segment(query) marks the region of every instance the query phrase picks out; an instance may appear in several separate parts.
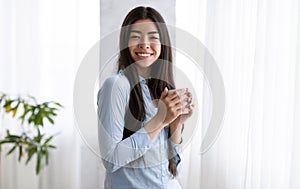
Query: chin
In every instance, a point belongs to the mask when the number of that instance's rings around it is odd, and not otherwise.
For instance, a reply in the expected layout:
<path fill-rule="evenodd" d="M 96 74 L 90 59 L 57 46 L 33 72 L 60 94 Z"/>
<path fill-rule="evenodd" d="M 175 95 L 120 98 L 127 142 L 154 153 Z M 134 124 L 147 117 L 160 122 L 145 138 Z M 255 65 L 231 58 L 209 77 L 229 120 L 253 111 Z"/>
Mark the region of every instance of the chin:
<path fill-rule="evenodd" d="M 147 68 L 151 67 L 151 65 L 156 61 L 148 61 L 150 62 L 146 61 L 148 62 L 140 61 L 135 63 L 141 68 Z"/>

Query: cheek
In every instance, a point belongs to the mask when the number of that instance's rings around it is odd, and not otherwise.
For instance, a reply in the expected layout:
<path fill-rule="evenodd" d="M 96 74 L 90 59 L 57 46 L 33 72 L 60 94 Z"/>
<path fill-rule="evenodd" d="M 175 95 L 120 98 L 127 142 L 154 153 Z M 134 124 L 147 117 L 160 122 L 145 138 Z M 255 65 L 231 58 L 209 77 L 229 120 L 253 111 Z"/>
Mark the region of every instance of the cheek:
<path fill-rule="evenodd" d="M 129 47 L 129 54 L 132 59 L 134 59 L 135 54 Z"/>
<path fill-rule="evenodd" d="M 155 49 L 158 57 L 160 56 L 161 52 L 161 45 L 157 45 Z"/>
<path fill-rule="evenodd" d="M 132 47 L 137 45 L 138 43 L 138 42 L 133 40 L 129 40 L 128 43 L 128 47 Z"/>
<path fill-rule="evenodd" d="M 133 51 L 133 47 L 131 46 L 129 46 L 128 49 L 131 55 L 134 54 Z"/>

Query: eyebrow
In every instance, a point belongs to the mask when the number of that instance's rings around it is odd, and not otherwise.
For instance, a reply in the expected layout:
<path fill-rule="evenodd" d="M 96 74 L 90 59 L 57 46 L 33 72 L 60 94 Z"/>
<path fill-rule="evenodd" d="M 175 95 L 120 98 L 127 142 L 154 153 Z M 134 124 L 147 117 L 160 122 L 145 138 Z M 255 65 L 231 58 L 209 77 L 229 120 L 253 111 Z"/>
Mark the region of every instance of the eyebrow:
<path fill-rule="evenodd" d="M 138 33 L 141 34 L 143 32 L 136 30 L 131 30 L 130 32 Z M 148 34 L 158 34 L 158 31 L 150 31 L 152 32 L 148 32 Z"/>

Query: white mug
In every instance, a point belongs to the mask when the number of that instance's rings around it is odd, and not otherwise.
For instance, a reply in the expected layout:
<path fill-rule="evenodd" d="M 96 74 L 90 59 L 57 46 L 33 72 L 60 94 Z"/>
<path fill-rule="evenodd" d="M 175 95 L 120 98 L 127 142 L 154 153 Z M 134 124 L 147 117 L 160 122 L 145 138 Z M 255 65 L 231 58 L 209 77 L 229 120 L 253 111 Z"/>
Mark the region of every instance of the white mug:
<path fill-rule="evenodd" d="M 168 95 L 173 94 L 171 93 L 177 92 L 180 97 L 186 94 L 186 90 L 183 90 L 185 91 L 180 93 L 179 91 L 183 89 L 173 89 L 168 91 Z M 181 114 L 188 114 L 189 112 L 188 107 L 184 107 L 183 109 L 183 113 Z"/>

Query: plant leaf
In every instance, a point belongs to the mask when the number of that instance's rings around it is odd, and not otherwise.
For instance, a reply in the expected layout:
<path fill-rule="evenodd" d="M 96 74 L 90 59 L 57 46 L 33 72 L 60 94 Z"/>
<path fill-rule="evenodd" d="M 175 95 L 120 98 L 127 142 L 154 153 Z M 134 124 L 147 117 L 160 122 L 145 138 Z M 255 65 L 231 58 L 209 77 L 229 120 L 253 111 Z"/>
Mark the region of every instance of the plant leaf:
<path fill-rule="evenodd" d="M 45 151 L 46 161 L 46 165 L 48 165 L 49 158 L 49 154 L 48 150 Z"/>
<path fill-rule="evenodd" d="M 40 168 L 42 156 L 42 152 L 41 149 L 38 153 L 37 159 L 36 170 L 36 174 L 38 175 L 40 171 Z"/>
<path fill-rule="evenodd" d="M 51 139 L 55 136 L 51 136 L 45 140 L 44 145 L 45 145 L 51 140 L 53 140 Z"/>
<path fill-rule="evenodd" d="M 55 149 L 57 147 L 53 145 L 48 145 L 48 148 L 52 148 Z"/>
<path fill-rule="evenodd" d="M 28 157 L 26 161 L 26 164 L 28 164 L 28 163 L 31 159 L 34 154 L 36 153 L 37 149 L 35 146 L 29 150 L 28 151 Z"/>
<path fill-rule="evenodd" d="M 21 148 L 23 148 L 21 144 L 19 147 L 19 155 L 18 160 L 20 163 L 21 157 L 23 157 L 23 149 Z"/>
<path fill-rule="evenodd" d="M 2 99 L 7 96 L 6 95 L 6 94 L 3 93 L 0 98 Z"/>
<path fill-rule="evenodd" d="M 9 155 L 10 154 L 16 149 L 17 145 L 18 144 L 15 145 L 8 151 L 6 155 Z"/>
<path fill-rule="evenodd" d="M 60 107 L 63 107 L 60 103 L 56 102 L 53 103 Z"/>
<path fill-rule="evenodd" d="M 17 112 L 17 108 L 15 108 L 14 110 L 13 108 L 13 113 L 12 117 L 15 117 Z"/>
<path fill-rule="evenodd" d="M 15 143 L 15 141 L 13 140 L 8 140 L 4 139 L 6 140 L 1 140 L 0 143 L 0 145 L 7 143 Z"/>
<path fill-rule="evenodd" d="M 11 108 L 11 106 L 10 106 L 13 101 L 14 100 L 6 99 L 4 104 L 3 107 L 4 109 L 5 107 L 5 112 L 9 112 Z"/>
<path fill-rule="evenodd" d="M 21 102 L 19 98 L 18 101 L 17 105 L 13 108 L 12 109 L 13 113 L 12 117 L 15 117 L 19 106 Z"/>
<path fill-rule="evenodd" d="M 10 134 L 6 136 L 6 139 L 12 139 L 12 140 L 16 139 L 20 139 L 20 136 L 16 135 L 10 135 Z"/>
<path fill-rule="evenodd" d="M 28 108 L 27 104 L 24 104 L 24 112 L 22 116 L 20 116 L 21 122 L 21 124 L 23 124 L 25 120 L 25 118 L 28 112 L 32 111 L 29 109 Z"/>
<path fill-rule="evenodd" d="M 51 118 L 49 117 L 51 116 L 46 115 L 46 117 L 52 125 L 53 123 L 54 125 L 54 120 Z"/>
<path fill-rule="evenodd" d="M 5 111 L 6 113 L 10 112 L 11 108 L 11 107 L 12 106 L 9 105 L 5 106 Z"/>

